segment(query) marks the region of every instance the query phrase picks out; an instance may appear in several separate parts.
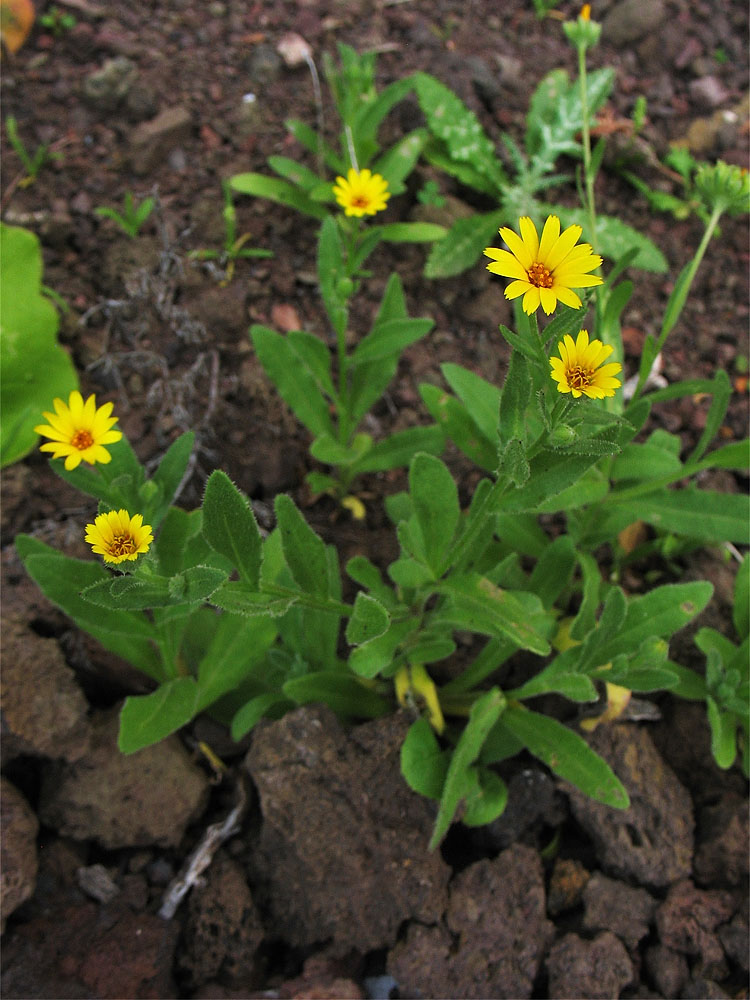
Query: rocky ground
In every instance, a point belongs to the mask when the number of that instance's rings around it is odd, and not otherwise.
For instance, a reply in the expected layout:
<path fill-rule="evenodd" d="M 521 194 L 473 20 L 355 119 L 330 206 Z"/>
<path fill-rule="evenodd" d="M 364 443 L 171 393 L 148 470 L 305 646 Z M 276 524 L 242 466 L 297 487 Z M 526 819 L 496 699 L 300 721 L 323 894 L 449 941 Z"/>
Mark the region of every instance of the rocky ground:
<path fill-rule="evenodd" d="M 117 707 L 126 693 L 144 690 L 142 679 L 71 626 L 25 576 L 12 544 L 22 530 L 81 557 L 88 502 L 61 483 L 38 452 L 2 473 L 2 805 L 3 991 L 6 997 L 748 997 L 748 789 L 738 770 L 718 771 L 701 707 L 659 698 L 660 721 L 599 728 L 591 738 L 630 790 L 632 810 L 615 814 L 556 782 L 528 758 L 509 770 L 510 808 L 493 826 L 471 832 L 456 826 L 439 852 L 427 853 L 433 806 L 410 792 L 398 774 L 398 749 L 409 719 L 398 715 L 346 731 L 327 710 L 310 706 L 262 727 L 240 747 L 209 720 L 131 758 L 116 751 Z M 529 95 L 548 69 L 575 64 L 555 16 L 539 20 L 531 2 L 249 0 L 120 2 L 65 0 L 76 24 L 57 33 L 38 24 L 26 45 L 2 66 L 3 116 L 14 115 L 28 148 L 47 142 L 60 156 L 28 187 L 3 133 L 2 215 L 6 222 L 34 229 L 43 243 L 46 283 L 70 304 L 61 335 L 76 363 L 84 391 L 115 402 L 121 425 L 143 462 L 155 462 L 181 430 L 198 430 L 196 460 L 180 503 L 195 506 L 211 469 L 224 468 L 262 511 L 280 491 L 290 492 L 316 529 L 347 558 L 360 551 L 390 559 L 381 500 L 403 483 L 400 473 L 367 480 L 367 521 L 357 524 L 305 491 L 309 441 L 262 374 L 246 335 L 250 322 L 326 334 L 315 278 L 315 225 L 264 200 L 237 199 L 238 229 L 274 258 L 239 262 L 232 280 L 187 258 L 190 250 L 219 246 L 223 238 L 221 179 L 264 167 L 268 155 L 303 156 L 283 122 L 296 116 L 314 125 L 316 110 L 308 69 L 287 67 L 276 46 L 288 30 L 310 43 L 317 62 L 340 41 L 377 52 L 381 84 L 421 68 L 445 81 L 475 110 L 489 134 L 522 136 Z M 616 67 L 617 85 L 601 126 L 616 140 L 639 94 L 648 100 L 639 175 L 677 194 L 676 180 L 653 166 L 675 140 L 701 158 L 748 164 L 747 9 L 739 0 L 599 0 L 592 9 L 605 28 L 591 63 Z M 497 325 L 512 320 L 501 283 L 482 268 L 440 282 L 423 279 L 424 249 L 402 246 L 379 254 L 354 320 L 370 320 L 391 269 L 403 275 L 411 314 L 433 317 L 434 333 L 408 350 L 386 398 L 372 415 L 375 434 L 427 421 L 416 386 L 440 379 L 439 363 L 452 360 L 499 381 L 508 359 Z M 666 348 L 663 374 L 671 381 L 727 370 L 734 389 L 722 437 L 740 439 L 747 430 L 747 219 L 726 220 L 703 263 L 690 301 Z M 657 214 L 609 167 L 596 182 L 599 207 L 649 235 L 670 261 L 669 275 L 634 274 L 637 290 L 624 316 L 627 375 L 634 373 L 645 333 L 656 332 L 673 282 L 701 238 L 700 220 Z M 634 566 L 627 584 L 638 590 L 646 579 L 711 579 L 716 595 L 701 620 L 731 635 L 731 568 L 717 551 L 700 550 L 670 565 Z M 164 910 L 165 893 L 215 824 L 234 830 L 172 916 Z M 95 213 L 98 205 L 120 206 L 126 191 L 158 195 L 159 209 L 133 241 Z M 660 407 L 653 419 L 691 446 L 705 423 L 707 402 L 692 398 Z M 421 168 L 408 192 L 389 203 L 387 221 L 414 217 L 418 187 L 433 175 Z M 419 108 L 407 100 L 385 124 L 392 139 L 419 121 Z M 747 490 L 743 477 L 713 474 L 713 489 Z M 222 778 L 199 750 L 203 740 L 230 766 Z M 671 656 L 692 666 L 690 641 L 680 636 Z M 467 193 L 444 185 L 449 207 Z"/>

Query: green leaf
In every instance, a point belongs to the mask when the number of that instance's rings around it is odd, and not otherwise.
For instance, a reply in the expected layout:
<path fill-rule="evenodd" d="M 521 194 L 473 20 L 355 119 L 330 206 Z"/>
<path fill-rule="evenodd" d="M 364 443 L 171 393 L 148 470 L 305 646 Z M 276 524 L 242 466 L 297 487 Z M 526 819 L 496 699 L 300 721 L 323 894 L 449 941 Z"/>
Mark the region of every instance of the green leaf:
<path fill-rule="evenodd" d="M 456 364 L 444 363 L 441 367 L 441 372 L 451 388 L 464 405 L 469 416 L 489 442 L 494 441 L 497 436 L 501 394 L 497 387 L 473 372 Z"/>
<path fill-rule="evenodd" d="M 394 433 L 384 440 L 373 445 L 369 451 L 356 461 L 355 466 L 357 474 L 380 472 L 407 465 L 418 451 L 437 456 L 443 452 L 445 442 L 443 435 L 439 428 L 434 426 L 416 426 Z"/>
<path fill-rule="evenodd" d="M 451 576 L 436 587 L 436 591 L 451 599 L 435 614 L 441 621 L 450 622 L 458 628 L 476 632 L 498 638 L 509 638 L 520 647 L 545 656 L 551 651 L 546 638 L 539 630 L 540 623 L 547 621 L 541 602 L 535 595 L 525 593 L 523 603 L 516 594 L 497 587 L 484 577 L 475 573 L 462 576 Z"/>
<path fill-rule="evenodd" d="M 320 178 L 314 171 L 292 159 L 284 156 L 274 155 L 268 157 L 268 164 L 279 176 L 288 181 L 297 188 L 302 188 L 307 194 L 320 183 Z"/>
<path fill-rule="evenodd" d="M 161 741 L 191 721 L 197 712 L 198 700 L 198 685 L 192 677 L 182 677 L 167 682 L 149 695 L 126 698 L 120 716 L 120 727 L 118 739 L 118 749 L 125 754 L 131 754 Z"/>
<path fill-rule="evenodd" d="M 255 350 L 264 369 L 284 400 L 303 424 L 316 436 L 323 434 L 335 435 L 329 412 L 328 402 L 321 392 L 315 379 L 306 368 L 300 365 L 299 357 L 285 337 L 266 327 L 253 325 L 250 332 Z"/>
<path fill-rule="evenodd" d="M 441 460 L 425 453 L 419 453 L 412 460 L 409 471 L 409 487 L 414 512 L 423 544 L 426 561 L 436 575 L 440 575 L 444 568 L 445 558 L 449 551 L 460 517 L 460 510 L 457 487 L 454 478 Z"/>
<path fill-rule="evenodd" d="M 525 512 L 544 506 L 547 511 L 556 511 L 565 508 L 561 501 L 563 493 L 568 487 L 575 487 L 579 480 L 588 469 L 598 461 L 599 456 L 594 454 L 571 455 L 552 450 L 544 449 L 530 461 L 530 477 L 524 485 L 508 491 L 500 498 L 499 509 L 504 511 Z"/>
<path fill-rule="evenodd" d="M 735 580 L 733 610 L 733 624 L 740 639 L 746 639 L 750 633 L 750 557 L 746 554 L 737 572 Z"/>
<path fill-rule="evenodd" d="M 249 590 L 246 585 L 238 581 L 229 581 L 218 588 L 211 596 L 211 604 L 233 614 L 237 614 L 252 618 L 270 615 L 276 617 L 283 615 L 296 603 L 297 599 L 293 596 L 276 596 L 260 593 L 255 590 Z"/>
<path fill-rule="evenodd" d="M 614 459 L 610 468 L 610 478 L 615 482 L 632 480 L 645 481 L 679 473 L 682 469 L 682 464 L 678 456 L 665 448 L 649 443 L 640 444 L 631 442 Z"/>
<path fill-rule="evenodd" d="M 639 648 L 644 641 L 652 636 L 668 638 L 691 621 L 707 604 L 713 592 L 712 584 L 706 581 L 697 581 L 684 584 L 668 584 L 657 588 L 642 596 L 629 599 L 624 623 L 598 652 L 601 662 L 612 660 L 621 653 L 630 653 Z"/>
<path fill-rule="evenodd" d="M 431 799 L 440 800 L 449 764 L 450 752 L 441 748 L 427 718 L 420 717 L 411 725 L 403 742 L 400 755 L 401 773 L 411 789 L 419 794 Z"/>
<path fill-rule="evenodd" d="M 349 659 L 349 667 L 361 677 L 372 678 L 390 666 L 399 646 L 416 627 L 416 622 L 409 620 L 393 622 L 384 634 L 352 650 Z"/>
<path fill-rule="evenodd" d="M 215 470 L 208 479 L 202 504 L 203 520 L 202 530 L 204 536 L 213 549 L 226 557 L 239 572 L 241 577 L 246 584 L 257 589 L 259 578 L 262 540 L 254 514 L 248 501 L 222 470 Z"/>
<path fill-rule="evenodd" d="M 20 459 L 36 446 L 38 439 L 34 426 L 45 423 L 41 411 L 53 411 L 53 398 L 60 397 L 67 403 L 70 392 L 78 388 L 78 379 L 71 358 L 57 340 L 59 321 L 57 311 L 41 290 L 43 260 L 39 239 L 28 230 L 0 223 L 0 351 L 2 358 L 0 381 L 0 464 L 4 467 Z"/>
<path fill-rule="evenodd" d="M 112 575 L 96 562 L 71 559 L 29 536 L 19 535 L 15 540 L 16 549 L 27 571 L 50 601 L 61 609 L 83 630 L 89 633 L 106 649 L 120 656 L 151 677 L 162 680 L 164 667 L 154 645 L 155 629 L 144 614 L 122 610 L 112 611 L 95 607 L 80 596 L 82 590 L 98 582 L 112 580 Z"/>
<path fill-rule="evenodd" d="M 740 441 L 731 443 L 710 452 L 702 458 L 699 465 L 699 469 L 712 468 L 723 468 L 746 472 L 750 466 L 750 437 Z"/>
<path fill-rule="evenodd" d="M 736 732 L 737 720 L 733 713 L 721 711 L 713 697 L 707 694 L 706 701 L 707 714 L 711 733 L 711 746 L 712 754 L 718 766 L 724 770 L 729 769 L 734 762 L 737 754 Z"/>
<path fill-rule="evenodd" d="M 695 448 L 687 460 L 689 464 L 694 462 L 701 458 L 716 435 L 725 418 L 733 388 L 726 373 L 723 369 L 717 369 L 712 385 L 712 399 L 709 411 L 706 417 L 706 423 L 700 438 Z"/>
<path fill-rule="evenodd" d="M 394 243 L 414 243 L 437 242 L 442 241 L 449 231 L 442 225 L 426 222 L 413 222 L 389 223 L 382 226 L 380 230 L 380 236 L 382 240 Z"/>
<path fill-rule="evenodd" d="M 481 826 L 492 822 L 504 812 L 508 799 L 508 790 L 504 781 L 494 772 L 483 766 L 471 767 L 467 774 L 475 779 L 475 786 L 472 791 L 468 791 L 465 797 L 465 807 L 461 821 L 467 826 Z"/>
<path fill-rule="evenodd" d="M 419 386 L 419 391 L 427 409 L 444 435 L 455 443 L 458 448 L 470 459 L 481 468 L 489 472 L 495 471 L 498 463 L 494 438 L 488 439 L 481 431 L 464 404 L 437 386 L 425 383 Z"/>
<path fill-rule="evenodd" d="M 412 318 L 408 318 L 390 320 L 376 324 L 372 331 L 362 339 L 355 349 L 350 362 L 353 366 L 399 356 L 404 349 L 426 335 L 433 326 L 433 321 L 429 319 Z"/>
<path fill-rule="evenodd" d="M 170 578 L 152 575 L 146 577 L 134 575 L 122 576 L 102 580 L 81 590 L 81 597 L 95 605 L 110 609 L 142 610 L 198 603 L 207 600 L 227 578 L 225 570 L 207 566 L 193 566 Z"/>
<path fill-rule="evenodd" d="M 460 274 L 477 263 L 486 247 L 492 244 L 504 219 L 505 211 L 498 210 L 485 214 L 480 214 L 458 219 L 439 242 L 432 248 L 426 262 L 424 270 L 425 277 L 433 279 L 450 277 Z"/>
<path fill-rule="evenodd" d="M 560 777 L 574 785 L 590 797 L 614 808 L 627 809 L 630 804 L 627 792 L 608 764 L 591 749 L 581 736 L 551 717 L 539 714 L 520 706 L 509 705 L 503 713 L 499 724 L 510 731 L 529 751 Z"/>
<path fill-rule="evenodd" d="M 664 489 L 639 497 L 619 501 L 613 496 L 618 511 L 624 512 L 630 521 L 643 520 L 651 524 L 656 528 L 705 542 L 720 542 L 727 541 L 745 545 L 750 544 L 750 502 L 747 496 L 697 489 L 691 486 L 685 489 Z"/>
<path fill-rule="evenodd" d="M 194 432 L 186 432 L 178 437 L 170 446 L 161 461 L 151 480 L 160 488 L 160 501 L 153 511 L 147 508 L 144 512 L 144 521 L 149 524 L 155 529 L 160 525 L 181 483 L 186 471 L 194 443 L 195 437 Z"/>
<path fill-rule="evenodd" d="M 377 718 L 392 710 L 391 704 L 371 689 L 365 686 L 360 679 L 348 672 L 336 671 L 317 671 L 286 681 L 282 687 L 284 695 L 300 705 L 315 702 L 321 702 L 329 706 L 337 715 L 353 718 Z"/>
<path fill-rule="evenodd" d="M 451 757 L 442 791 L 438 813 L 429 844 L 429 849 L 434 850 L 443 838 L 454 818 L 461 801 L 477 791 L 470 772 L 471 766 L 478 757 L 489 732 L 498 720 L 505 705 L 504 695 L 497 688 L 493 688 L 476 700 L 472 706 L 468 721 L 460 737 Z"/>
<path fill-rule="evenodd" d="M 572 577 L 576 562 L 576 553 L 569 535 L 560 535 L 545 547 L 536 564 L 529 580 L 529 589 L 539 597 L 545 608 L 550 609 L 559 596 L 568 586 Z"/>
<path fill-rule="evenodd" d="M 538 674 L 518 688 L 507 692 L 507 696 L 517 702 L 548 693 L 556 693 L 576 702 L 595 702 L 599 696 L 591 679 L 584 674 L 572 672 L 562 672 L 554 668 L 554 661 L 550 668 L 545 668 Z"/>
<path fill-rule="evenodd" d="M 492 141 L 488 138 L 475 114 L 446 86 L 428 74 L 420 72 L 414 78 L 418 99 L 430 130 L 444 144 L 451 159 L 460 163 L 467 163 L 494 183 L 499 189 L 506 183 L 506 177 L 498 161 Z"/>
<path fill-rule="evenodd" d="M 277 622 L 269 617 L 264 618 L 256 617 L 250 624 L 245 618 L 235 615 L 225 614 L 220 616 L 216 630 L 198 665 L 198 680 L 201 711 L 226 694 L 237 690 L 249 674 L 253 666 L 259 663 L 278 635 Z"/>
<path fill-rule="evenodd" d="M 356 595 L 353 612 L 346 629 L 346 640 L 351 645 L 358 645 L 372 640 L 385 633 L 390 625 L 390 616 L 386 608 L 375 598 L 360 591 Z"/>
<path fill-rule="evenodd" d="M 294 209 L 314 218 L 321 220 L 326 217 L 327 212 L 325 208 L 309 198 L 304 191 L 285 180 L 266 176 L 258 173 L 249 172 L 232 176 L 228 181 L 231 189 L 240 193 L 258 197 L 266 198 Z"/>
<path fill-rule="evenodd" d="M 292 349 L 297 355 L 317 384 L 319 391 L 334 399 L 336 394 L 331 375 L 331 354 L 325 343 L 316 336 L 305 331 L 290 331 L 287 335 L 287 341 Z"/>
<path fill-rule="evenodd" d="M 309 526 L 289 496 L 281 494 L 276 497 L 274 504 L 284 557 L 295 581 L 302 591 L 322 597 L 328 596 L 329 590 L 326 548 L 324 543 Z"/>

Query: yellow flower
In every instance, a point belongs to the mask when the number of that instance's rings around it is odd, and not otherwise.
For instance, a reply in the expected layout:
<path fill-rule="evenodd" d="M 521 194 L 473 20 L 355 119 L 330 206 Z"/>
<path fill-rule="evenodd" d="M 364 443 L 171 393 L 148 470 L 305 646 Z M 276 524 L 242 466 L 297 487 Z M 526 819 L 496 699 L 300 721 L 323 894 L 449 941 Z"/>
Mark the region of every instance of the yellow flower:
<path fill-rule="evenodd" d="M 53 458 L 65 458 L 65 470 L 74 470 L 82 460 L 94 465 L 96 461 L 106 465 L 112 459 L 104 445 L 115 443 L 122 438 L 122 431 L 111 429 L 117 421 L 117 417 L 110 417 L 114 403 L 108 402 L 97 409 L 95 395 L 91 395 L 84 401 L 79 391 L 70 392 L 68 404 L 58 397 L 53 400 L 55 413 L 42 412 L 49 425 L 39 425 L 34 428 L 35 432 L 52 440 L 41 445 L 41 451 L 51 451 Z"/>
<path fill-rule="evenodd" d="M 346 179 L 340 176 L 336 177 L 336 183 L 333 187 L 333 192 L 339 205 L 343 207 L 347 216 L 361 217 L 365 215 L 373 215 L 386 208 L 386 203 L 390 196 L 386 180 L 380 174 L 373 174 L 368 168 L 360 171 L 350 168 Z"/>
<path fill-rule="evenodd" d="M 605 345 L 598 339 L 589 342 L 589 333 L 585 330 L 580 330 L 575 343 L 569 334 L 557 345 L 561 358 L 551 357 L 550 362 L 552 369 L 551 377 L 558 383 L 558 391 L 562 393 L 571 392 L 575 399 L 583 395 L 596 399 L 613 396 L 615 389 L 620 387 L 621 383 L 614 376 L 621 371 L 622 365 L 618 362 L 603 363 L 613 351 L 613 346 Z"/>
<path fill-rule="evenodd" d="M 586 21 L 590 21 L 591 9 L 590 3 L 585 3 L 582 7 L 580 14 L 581 19 Z"/>
<path fill-rule="evenodd" d="M 94 523 L 87 525 L 85 539 L 92 547 L 94 552 L 103 556 L 105 562 L 116 564 L 128 560 L 136 560 L 139 554 L 147 552 L 153 540 L 151 525 L 143 525 L 143 516 L 137 513 L 131 517 L 125 509 L 99 514 Z"/>
<path fill-rule="evenodd" d="M 582 231 L 580 226 L 571 225 L 560 234 L 560 219 L 550 215 L 545 222 L 540 242 L 535 225 L 529 217 L 522 217 L 519 221 L 521 236 L 506 226 L 498 230 L 511 251 L 489 247 L 483 252 L 494 261 L 486 266 L 492 272 L 514 279 L 505 290 L 506 298 L 513 299 L 523 294 L 523 309 L 526 314 L 534 313 L 540 304 L 547 315 L 551 314 L 559 301 L 574 308 L 581 307 L 581 300 L 571 289 L 602 284 L 602 278 L 588 273 L 602 264 L 602 257 L 592 253 L 590 244 L 576 244 Z"/>

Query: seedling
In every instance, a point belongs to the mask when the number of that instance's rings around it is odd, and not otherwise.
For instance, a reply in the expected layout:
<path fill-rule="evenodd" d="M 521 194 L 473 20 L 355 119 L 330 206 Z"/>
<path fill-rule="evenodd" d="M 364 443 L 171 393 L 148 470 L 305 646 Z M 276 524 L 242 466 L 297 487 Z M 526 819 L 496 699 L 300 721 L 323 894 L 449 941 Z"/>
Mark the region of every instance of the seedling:
<path fill-rule="evenodd" d="M 109 206 L 100 206 L 95 209 L 95 213 L 101 217 L 111 219 L 127 235 L 133 239 L 137 237 L 142 227 L 150 215 L 155 205 L 155 199 L 151 196 L 147 197 L 137 205 L 132 193 L 128 190 L 124 196 L 122 213 Z"/>
<path fill-rule="evenodd" d="M 205 261 L 216 261 L 226 270 L 221 285 L 228 285 L 233 278 L 237 259 L 263 258 L 273 257 L 273 252 L 266 249 L 246 247 L 247 241 L 251 238 L 251 234 L 247 232 L 237 237 L 237 227 L 236 210 L 233 202 L 231 189 L 228 181 L 222 181 L 222 188 L 224 205 L 222 214 L 225 226 L 225 237 L 223 246 L 221 250 L 201 249 L 191 251 L 188 255 L 189 259 Z"/>
<path fill-rule="evenodd" d="M 17 122 L 14 116 L 6 116 L 5 123 L 7 139 L 23 165 L 26 174 L 17 185 L 25 188 L 35 181 L 40 171 L 45 164 L 63 159 L 61 154 L 52 150 L 48 144 L 39 144 L 33 154 L 29 153 L 18 132 Z"/>

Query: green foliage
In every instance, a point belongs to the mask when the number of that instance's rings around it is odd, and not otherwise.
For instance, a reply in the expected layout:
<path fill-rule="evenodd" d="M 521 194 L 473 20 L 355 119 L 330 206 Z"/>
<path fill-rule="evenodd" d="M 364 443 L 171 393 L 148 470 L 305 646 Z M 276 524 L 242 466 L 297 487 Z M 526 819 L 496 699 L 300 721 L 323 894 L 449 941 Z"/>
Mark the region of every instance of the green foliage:
<path fill-rule="evenodd" d="M 124 196 L 122 213 L 111 207 L 97 207 L 94 212 L 102 218 L 108 218 L 115 222 L 120 229 L 128 236 L 133 239 L 137 237 L 142 227 L 153 211 L 155 204 L 155 199 L 150 196 L 144 199 L 137 205 L 131 191 L 127 191 Z"/>
<path fill-rule="evenodd" d="M 127 698 L 121 714 L 120 747 L 126 754 L 159 741 L 207 710 L 240 740 L 263 718 L 277 718 L 298 705 L 321 701 L 346 720 L 372 719 L 402 708 L 414 716 L 401 750 L 401 771 L 410 788 L 438 803 L 430 847 L 437 847 L 453 823 L 486 824 L 502 814 L 509 795 L 498 765 L 522 751 L 533 755 L 560 778 L 610 808 L 628 808 L 628 795 L 619 778 L 576 729 L 542 713 L 539 697 L 554 694 L 582 707 L 594 703 L 607 682 L 640 694 L 665 691 L 705 702 L 716 763 L 726 769 L 739 757 L 748 771 L 748 558 L 737 573 L 732 638 L 704 626 L 694 638 L 706 661 L 705 676 L 669 659 L 670 640 L 706 607 L 713 591 L 708 581 L 666 582 L 633 596 L 619 586 L 626 528 L 645 521 L 663 552 L 699 545 L 750 545 L 748 497 L 705 489 L 698 476 L 710 468 L 748 472 L 750 441 L 717 445 L 732 391 L 725 372 L 644 394 L 651 366 L 680 317 L 693 280 L 721 214 L 738 208 L 746 182 L 727 167 L 702 174 L 698 188 L 710 212 L 702 242 L 673 287 L 658 337 L 647 337 L 635 390 L 629 400 L 564 396 L 550 377 L 550 359 L 566 336 L 579 333 L 588 309 L 560 307 L 542 330 L 517 299 L 515 328 L 499 327 L 512 352 L 501 386 L 453 363 L 441 366 L 445 385 L 419 387 L 433 425 L 407 427 L 377 442 L 364 428 L 366 415 L 384 394 L 405 352 L 430 332 L 432 320 L 410 317 L 401 277 L 391 274 L 369 331 L 355 338 L 349 327 L 352 298 L 369 276 L 364 265 L 379 243 L 441 239 L 427 261 L 428 275 L 457 274 L 473 263 L 503 220 L 555 211 L 565 225 L 578 224 L 579 213 L 541 203 L 539 193 L 562 180 L 552 172 L 561 156 L 579 160 L 584 229 L 598 250 L 615 263 L 591 296 L 593 332 L 621 358 L 620 324 L 635 287 L 621 275 L 631 265 L 662 273 L 667 263 L 655 247 L 616 219 L 596 216 L 592 189 L 604 147 L 590 148 L 590 123 L 612 87 L 611 70 L 586 74 L 584 57 L 597 32 L 580 16 L 568 33 L 579 53 L 579 80 L 558 69 L 544 78 L 532 97 L 523 149 L 504 137 L 514 174 L 511 179 L 476 116 L 442 83 L 423 73 L 376 91 L 374 54 L 360 56 L 344 45 L 324 69 L 342 126 L 339 150 L 302 122 L 289 123 L 292 134 L 317 159 L 318 172 L 279 155 L 268 161 L 277 176 L 241 174 L 225 186 L 226 246 L 209 257 L 230 265 L 243 255 L 229 187 L 291 205 L 319 223 L 317 265 L 326 336 L 254 325 L 249 334 L 263 369 L 311 437 L 310 456 L 328 469 L 308 473 L 311 490 L 330 492 L 353 511 L 361 501 L 346 494 L 357 477 L 408 466 L 405 489 L 385 500 L 396 543 L 395 558 L 381 569 L 362 553 L 343 567 L 354 587 L 343 585 L 339 553 L 317 533 L 289 495 L 274 498 L 274 530 L 261 531 L 249 500 L 221 469 L 210 473 L 200 509 L 189 512 L 175 506 L 193 446 L 193 435 L 177 438 L 149 479 L 126 439 L 112 446 L 112 463 L 59 474 L 106 510 L 140 512 L 156 536 L 150 550 L 115 574 L 95 562 L 71 559 L 28 536 L 17 538 L 18 555 L 46 595 L 107 648 L 130 661 L 158 684 L 149 695 Z M 398 194 L 422 152 L 434 167 L 496 202 L 497 209 L 458 221 L 451 231 L 421 223 L 361 224 L 358 219 L 328 214 L 332 183 L 322 173 L 370 163 Z M 689 454 L 678 437 L 647 425 L 659 403 L 698 393 L 711 397 L 704 428 Z M 414 88 L 427 123 L 381 152 L 377 136 L 384 117 Z M 479 477 L 469 497 L 441 456 L 447 439 L 477 467 Z M 431 671 L 462 647 L 448 671 Z"/>
<path fill-rule="evenodd" d="M 41 421 L 41 411 L 51 407 L 52 399 L 58 396 L 67 400 L 70 391 L 78 388 L 78 380 L 70 357 L 57 340 L 59 321 L 56 309 L 42 291 L 42 260 L 40 244 L 36 236 L 27 230 L 0 223 L 0 353 L 2 357 L 2 375 L 0 381 L 0 465 L 6 466 L 20 459 L 34 448 L 38 438 L 33 428 Z"/>
<path fill-rule="evenodd" d="M 39 144 L 32 154 L 28 151 L 18 131 L 17 121 L 14 116 L 6 116 L 5 122 L 6 134 L 8 141 L 23 165 L 26 175 L 20 182 L 20 186 L 27 186 L 35 181 L 41 169 L 46 165 L 61 160 L 61 154 L 52 150 L 48 144 Z"/>
<path fill-rule="evenodd" d="M 223 246 L 220 250 L 210 249 L 202 249 L 191 251 L 188 255 L 191 259 L 205 261 L 218 261 L 220 265 L 226 268 L 225 278 L 221 284 L 228 284 L 232 279 L 237 260 L 251 258 L 268 258 L 273 256 L 272 252 L 267 250 L 249 247 L 245 245 L 252 236 L 248 233 L 237 236 L 237 222 L 231 187 L 228 182 L 222 181 L 222 188 L 224 205 L 222 214 L 225 228 L 225 236 Z"/>

